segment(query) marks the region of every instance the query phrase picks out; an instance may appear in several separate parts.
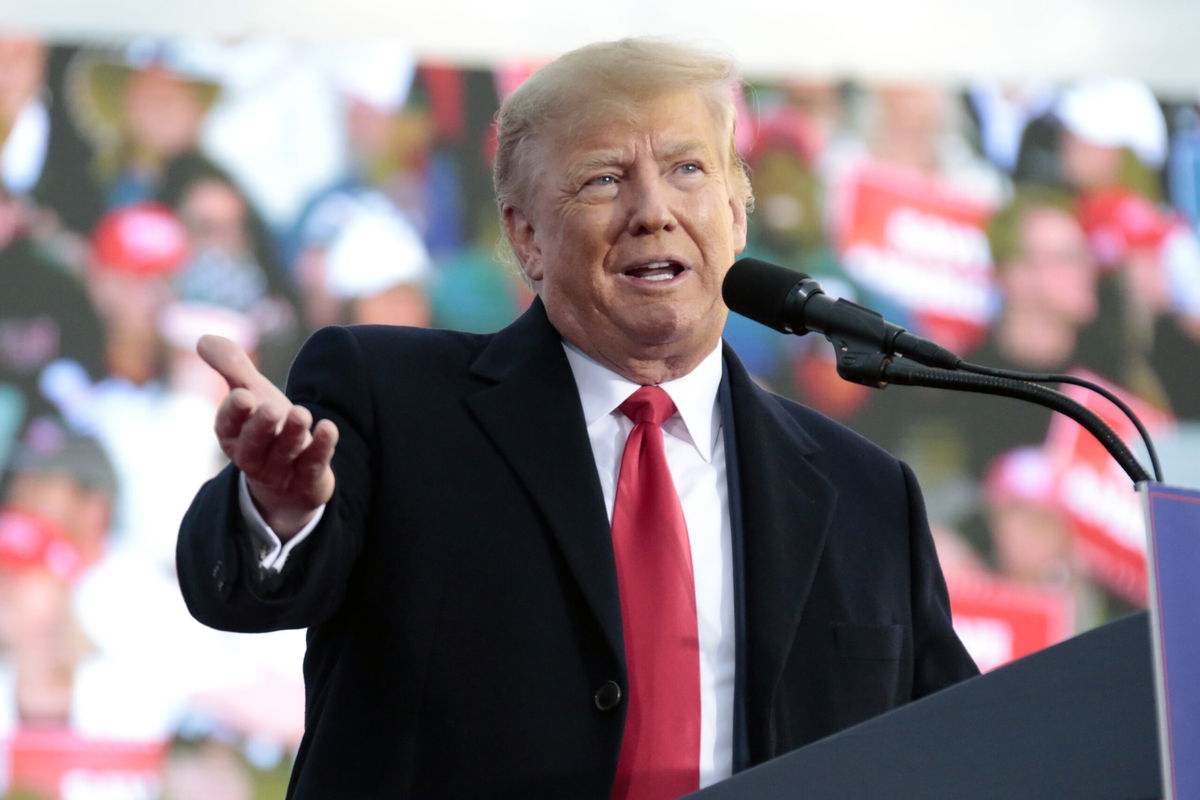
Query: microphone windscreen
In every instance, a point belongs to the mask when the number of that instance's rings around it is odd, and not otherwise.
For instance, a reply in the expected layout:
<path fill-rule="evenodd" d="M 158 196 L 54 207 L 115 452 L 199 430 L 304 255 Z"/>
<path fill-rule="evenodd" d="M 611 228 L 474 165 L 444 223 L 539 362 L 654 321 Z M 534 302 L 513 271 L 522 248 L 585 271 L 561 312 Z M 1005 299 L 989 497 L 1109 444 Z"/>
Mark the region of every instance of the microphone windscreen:
<path fill-rule="evenodd" d="M 743 258 L 734 263 L 724 279 L 722 291 L 724 301 L 730 309 L 760 323 L 784 332 L 791 332 L 783 313 L 791 290 L 801 281 L 810 278 L 806 274 L 754 258 Z"/>

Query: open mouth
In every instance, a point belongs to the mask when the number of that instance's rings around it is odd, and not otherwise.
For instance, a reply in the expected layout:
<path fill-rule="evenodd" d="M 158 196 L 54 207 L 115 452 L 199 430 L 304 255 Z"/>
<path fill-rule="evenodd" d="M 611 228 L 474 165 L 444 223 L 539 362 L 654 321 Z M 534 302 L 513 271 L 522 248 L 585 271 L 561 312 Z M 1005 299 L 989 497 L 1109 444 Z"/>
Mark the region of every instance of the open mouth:
<path fill-rule="evenodd" d="M 686 269 L 683 265 L 673 261 L 657 261 L 639 265 L 624 271 L 623 275 L 643 281 L 654 282 L 667 282 L 681 275 Z"/>

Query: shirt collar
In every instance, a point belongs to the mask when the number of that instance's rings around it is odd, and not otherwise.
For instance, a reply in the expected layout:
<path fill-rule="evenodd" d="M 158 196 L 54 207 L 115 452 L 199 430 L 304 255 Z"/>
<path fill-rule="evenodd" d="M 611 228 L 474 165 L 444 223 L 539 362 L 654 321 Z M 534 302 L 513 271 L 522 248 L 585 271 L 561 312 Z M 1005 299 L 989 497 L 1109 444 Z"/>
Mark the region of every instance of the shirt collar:
<path fill-rule="evenodd" d="M 717 345 L 689 374 L 659 385 L 672 399 L 689 436 L 705 461 L 711 461 L 713 447 L 720 425 L 720 416 L 717 412 L 717 394 L 723 371 L 720 341 Z M 615 411 L 639 386 L 597 362 L 563 339 L 564 350 L 573 373 L 581 401 L 585 422 L 589 426 L 602 417 Z"/>

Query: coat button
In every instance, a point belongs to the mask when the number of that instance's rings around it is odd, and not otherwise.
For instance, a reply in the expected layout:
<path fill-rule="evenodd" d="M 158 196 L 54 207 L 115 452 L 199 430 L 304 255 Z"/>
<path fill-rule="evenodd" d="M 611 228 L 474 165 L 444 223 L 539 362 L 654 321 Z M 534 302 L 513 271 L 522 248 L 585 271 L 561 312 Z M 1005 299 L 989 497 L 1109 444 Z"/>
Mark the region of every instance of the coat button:
<path fill-rule="evenodd" d="M 603 712 L 609 712 L 613 710 L 620 704 L 621 698 L 621 689 L 618 683 L 612 680 L 607 680 L 595 692 L 593 698 L 596 708 Z"/>

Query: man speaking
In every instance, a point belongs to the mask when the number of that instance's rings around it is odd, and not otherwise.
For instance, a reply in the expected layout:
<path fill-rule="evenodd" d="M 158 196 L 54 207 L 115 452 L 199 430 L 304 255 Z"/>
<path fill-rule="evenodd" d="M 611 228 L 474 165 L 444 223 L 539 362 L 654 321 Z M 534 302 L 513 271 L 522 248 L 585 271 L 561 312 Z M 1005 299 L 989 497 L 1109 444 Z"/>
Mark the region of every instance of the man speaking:
<path fill-rule="evenodd" d="M 946 595 L 915 481 L 905 464 L 812 411 L 759 389 L 720 338 L 727 312 L 721 298 L 722 278 L 745 243 L 750 186 L 733 144 L 735 72 L 727 61 L 662 41 L 628 40 L 583 47 L 544 67 L 506 100 L 500 111 L 494 185 L 507 239 L 539 298 L 512 326 L 490 335 L 377 326 L 322 329 L 308 341 L 293 364 L 285 397 L 232 342 L 207 336 L 199 350 L 231 385 L 215 426 L 231 465 L 201 489 L 182 526 L 178 549 L 179 576 L 191 613 L 209 625 L 238 632 L 308 627 L 306 732 L 293 770 L 290 798 L 494 797 L 674 798 L 976 673 L 951 627 Z"/>

